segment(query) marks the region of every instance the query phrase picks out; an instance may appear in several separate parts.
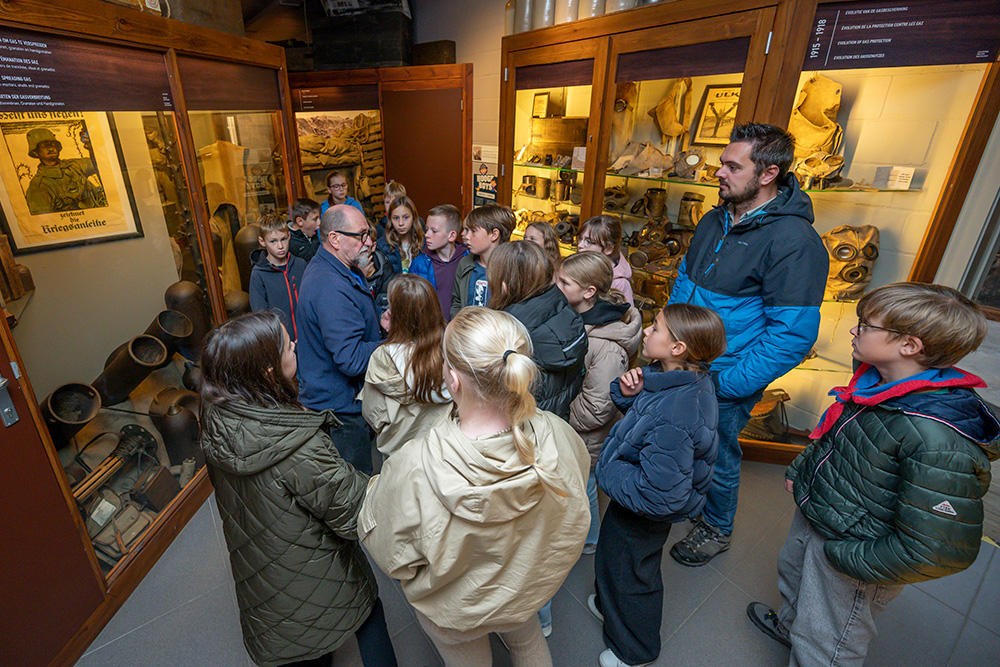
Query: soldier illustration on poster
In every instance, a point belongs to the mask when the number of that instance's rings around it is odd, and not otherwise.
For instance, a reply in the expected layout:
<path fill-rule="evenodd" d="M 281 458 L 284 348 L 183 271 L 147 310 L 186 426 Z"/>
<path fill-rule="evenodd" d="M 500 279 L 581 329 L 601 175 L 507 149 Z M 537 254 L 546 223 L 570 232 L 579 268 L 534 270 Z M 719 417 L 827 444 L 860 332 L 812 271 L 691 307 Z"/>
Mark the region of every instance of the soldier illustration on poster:
<path fill-rule="evenodd" d="M 107 202 L 93 158 L 93 151 L 84 120 L 69 122 L 66 132 L 78 135 L 86 157 L 61 159 L 63 146 L 49 127 L 36 127 L 25 132 L 29 156 L 39 161 L 24 193 L 31 215 L 106 206 Z"/>
<path fill-rule="evenodd" d="M 475 183 L 474 206 L 482 206 L 488 204 L 496 203 L 497 181 L 496 175 L 489 173 L 489 168 L 485 163 L 481 163 L 478 172 L 475 176 Z"/>

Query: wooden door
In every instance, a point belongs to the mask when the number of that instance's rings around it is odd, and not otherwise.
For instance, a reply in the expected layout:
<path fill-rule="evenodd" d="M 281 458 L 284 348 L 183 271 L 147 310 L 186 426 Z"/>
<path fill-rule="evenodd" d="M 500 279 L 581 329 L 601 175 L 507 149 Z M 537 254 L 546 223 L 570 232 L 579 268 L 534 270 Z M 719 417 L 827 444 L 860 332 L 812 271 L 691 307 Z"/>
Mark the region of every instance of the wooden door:
<path fill-rule="evenodd" d="M 105 583 L 85 535 L 83 524 L 66 482 L 40 417 L 34 395 L 5 320 L 0 317 L 0 377 L 4 378 L 19 421 L 6 428 L 0 420 L 0 445 L 3 451 L 0 467 L 0 569 L 2 573 L 3 603 L 0 607 L 0 625 L 4 630 L 0 643 L 1 663 L 13 665 L 47 665 L 104 600 Z"/>

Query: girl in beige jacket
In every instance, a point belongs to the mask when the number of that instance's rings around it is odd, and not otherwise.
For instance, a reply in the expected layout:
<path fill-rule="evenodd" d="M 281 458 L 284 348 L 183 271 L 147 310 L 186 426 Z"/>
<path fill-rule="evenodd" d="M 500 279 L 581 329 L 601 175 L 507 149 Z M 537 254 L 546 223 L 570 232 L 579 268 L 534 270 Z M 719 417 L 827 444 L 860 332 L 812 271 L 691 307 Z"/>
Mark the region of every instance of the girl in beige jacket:
<path fill-rule="evenodd" d="M 361 395 L 363 416 L 375 432 L 377 446 L 382 455 L 389 456 L 404 444 L 422 436 L 435 421 L 452 410 L 453 402 L 444 383 L 442 343 L 445 323 L 438 297 L 432 285 L 424 278 L 411 274 L 403 274 L 392 279 L 387 290 L 389 307 L 387 321 L 389 334 L 385 343 L 378 347 L 370 358 Z"/>
<path fill-rule="evenodd" d="M 373 478 L 359 516 L 359 535 L 372 557 L 389 576 L 398 579 L 420 622 L 449 667 L 475 667 L 491 665 L 488 632 L 499 632 L 509 647 L 515 667 L 548 667 L 552 662 L 535 612 L 556 592 L 581 553 L 590 518 L 585 486 L 590 460 L 582 441 L 567 423 L 552 414 L 537 410 L 530 390 L 537 373 L 527 331 L 509 314 L 480 307 L 465 307 L 448 326 L 444 338 L 445 380 L 457 406 L 458 417 L 442 416 L 422 438 L 405 444 L 386 462 L 380 475 Z"/>

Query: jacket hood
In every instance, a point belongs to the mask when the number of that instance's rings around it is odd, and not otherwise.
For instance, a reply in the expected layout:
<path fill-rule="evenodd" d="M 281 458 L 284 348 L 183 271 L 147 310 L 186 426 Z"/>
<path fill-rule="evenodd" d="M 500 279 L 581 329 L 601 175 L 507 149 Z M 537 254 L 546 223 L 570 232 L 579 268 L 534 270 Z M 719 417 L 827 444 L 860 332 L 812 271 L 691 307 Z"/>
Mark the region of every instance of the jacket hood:
<path fill-rule="evenodd" d="M 568 369 L 580 363 L 586 351 L 586 332 L 581 318 L 570 306 L 564 295 L 553 285 L 540 294 L 518 303 L 512 304 L 503 309 L 521 322 L 528 330 L 532 341 L 534 359 L 544 369 L 551 371 L 559 371 Z"/>
<path fill-rule="evenodd" d="M 374 283 L 381 277 L 385 270 L 388 261 L 384 253 L 380 250 L 376 248 L 372 248 L 370 252 L 371 261 L 374 266 L 374 271 L 372 276 L 365 278 L 370 283 Z"/>
<path fill-rule="evenodd" d="M 250 256 L 252 265 L 265 269 L 283 273 L 283 268 L 276 267 L 268 261 L 266 251 L 262 248 L 257 248 L 251 252 Z M 289 267 L 289 264 L 295 261 L 295 256 L 289 252 L 286 258 L 286 263 L 285 268 Z"/>
<path fill-rule="evenodd" d="M 644 389 L 653 392 L 663 391 L 674 387 L 691 384 L 706 380 L 711 382 L 709 374 L 682 370 L 662 371 L 658 363 L 647 367 L 650 372 L 643 372 Z"/>
<path fill-rule="evenodd" d="M 423 254 L 428 256 L 433 265 L 442 265 L 457 264 L 465 256 L 468 246 L 461 242 L 456 242 L 454 251 L 451 257 L 446 261 L 440 259 L 436 253 L 425 248 Z"/>
<path fill-rule="evenodd" d="M 792 217 L 801 218 L 811 226 L 815 221 L 811 199 L 802 191 L 796 178 L 790 172 L 785 174 L 779 186 L 778 193 L 774 199 L 747 221 L 732 229 L 732 231 L 741 233 L 768 224 L 777 219 Z M 732 216 L 728 208 L 724 203 L 719 203 L 723 213 L 722 218 L 727 226 L 732 225 Z"/>
<path fill-rule="evenodd" d="M 624 314 L 615 319 L 599 325 L 588 322 L 586 317 L 583 318 L 585 323 L 588 337 L 598 339 L 608 340 L 621 346 L 629 357 L 637 353 L 642 337 L 642 317 L 637 308 L 629 304 L 624 304 L 615 307 L 615 312 L 620 308 L 624 307 Z M 591 310 L 595 310 L 599 306 L 595 305 Z"/>
<path fill-rule="evenodd" d="M 208 405 L 203 409 L 201 442 L 207 459 L 220 468 L 232 474 L 244 476 L 256 474 L 287 458 L 316 434 L 318 430 L 341 425 L 331 410 L 321 412 L 284 408 L 264 408 L 236 402 L 229 402 L 224 404 Z"/>
<path fill-rule="evenodd" d="M 592 326 L 602 326 L 622 319 L 629 309 L 629 304 L 614 304 L 604 301 L 598 300 L 589 311 L 580 314 L 585 325 Z"/>
<path fill-rule="evenodd" d="M 619 253 L 619 257 L 613 268 L 613 279 L 624 278 L 622 279 L 630 280 L 633 274 L 632 267 L 623 253 Z"/>
<path fill-rule="evenodd" d="M 992 461 L 1000 457 L 1000 422 L 978 395 L 970 389 L 960 388 L 911 394 L 890 400 L 884 406 L 888 408 L 896 408 L 909 415 L 925 417 L 943 423 L 980 446 Z"/>
<path fill-rule="evenodd" d="M 423 465 L 433 491 L 440 501 L 453 515 L 477 524 L 504 524 L 528 512 L 548 493 L 558 498 L 554 488 L 567 488 L 568 483 L 561 467 L 553 428 L 539 413 L 524 424 L 524 433 L 536 442 L 536 460 L 533 464 L 524 463 L 517 453 L 511 430 L 473 439 L 462 433 L 456 419 L 446 417 L 429 431 L 422 453 Z"/>
<path fill-rule="evenodd" d="M 413 384 L 412 372 L 409 368 L 410 346 L 399 344 L 384 344 L 386 355 L 371 355 L 365 381 L 373 385 L 383 394 L 402 403 L 411 402 L 411 391 Z M 446 387 L 443 386 L 431 396 L 433 403 L 449 403 L 452 399 Z"/>

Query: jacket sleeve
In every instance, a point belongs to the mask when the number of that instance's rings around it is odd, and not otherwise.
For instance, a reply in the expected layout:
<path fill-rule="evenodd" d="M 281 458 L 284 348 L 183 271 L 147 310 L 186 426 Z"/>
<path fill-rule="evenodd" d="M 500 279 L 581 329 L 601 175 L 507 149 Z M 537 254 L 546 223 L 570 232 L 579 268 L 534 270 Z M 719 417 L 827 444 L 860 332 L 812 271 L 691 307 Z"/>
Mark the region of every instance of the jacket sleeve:
<path fill-rule="evenodd" d="M 626 370 L 617 351 L 603 349 L 591 344 L 586 356 L 586 370 L 581 391 L 573 400 L 570 406 L 570 425 L 579 432 L 593 431 L 610 423 L 616 417 L 617 409 L 609 393 L 609 388 L 612 383 L 617 384 L 616 380 Z"/>
<path fill-rule="evenodd" d="M 411 261 L 410 269 L 410 273 L 424 278 L 430 282 L 433 288 L 437 289 L 435 276 L 432 263 L 426 255 L 420 254 Z"/>
<path fill-rule="evenodd" d="M 819 240 L 805 237 L 798 242 L 773 246 L 771 262 L 763 277 L 763 308 L 765 320 L 765 333 L 744 351 L 734 365 L 721 371 L 719 375 L 719 395 L 726 398 L 735 398 L 751 396 L 799 364 L 810 350 L 818 336 L 821 304 L 828 272 L 828 255 Z"/>
<path fill-rule="evenodd" d="M 988 464 L 978 463 L 968 451 L 943 447 L 923 448 L 903 456 L 899 472 L 900 476 L 892 532 L 876 540 L 827 540 L 823 551 L 836 569 L 858 579 L 877 584 L 909 584 L 938 578 L 964 570 L 975 561 L 981 544 L 983 512 L 982 497 L 989 485 L 990 475 Z"/>
<path fill-rule="evenodd" d="M 678 268 L 678 275 L 671 290 L 668 303 L 686 303 L 691 298 L 694 286 L 688 275 L 687 268 L 687 258 L 685 257 L 681 262 Z"/>
<path fill-rule="evenodd" d="M 452 295 L 449 320 L 454 318 L 463 305 L 463 298 L 461 285 L 457 275 L 453 283 Z M 466 283 L 466 290 L 468 286 Z"/>
<path fill-rule="evenodd" d="M 299 449 L 293 466 L 282 474 L 282 482 L 297 503 L 341 537 L 350 540 L 358 540 L 357 519 L 368 481 L 368 477 L 343 461 L 326 433 L 319 430 L 309 445 Z"/>
<path fill-rule="evenodd" d="M 376 434 L 380 434 L 389 423 L 387 412 L 386 397 L 369 379 L 371 364 L 370 364 L 361 394 L 362 408 L 362 414 L 366 421 Z M 383 347 L 379 347 L 372 356 L 379 354 Z"/>
<path fill-rule="evenodd" d="M 345 376 L 354 377 L 362 375 L 366 370 L 371 355 L 380 344 L 381 340 L 363 341 L 366 327 L 362 313 L 358 312 L 354 302 L 348 296 L 338 290 L 325 294 L 320 303 L 328 303 L 332 307 L 316 308 L 314 312 L 318 323 L 318 328 L 323 337 L 324 346 L 331 355 L 334 364 Z"/>
<path fill-rule="evenodd" d="M 249 284 L 249 292 L 251 311 L 256 312 L 267 310 L 269 306 L 267 298 L 266 291 L 262 275 L 258 270 L 254 269 L 251 273 Z"/>
<path fill-rule="evenodd" d="M 601 487 L 612 499 L 636 513 L 653 518 L 665 518 L 683 511 L 688 503 L 691 492 L 694 443 L 689 434 L 668 423 L 658 425 L 645 433 L 637 464 L 617 458 L 608 462 L 603 468 L 601 478 Z"/>
<path fill-rule="evenodd" d="M 630 409 L 638 395 L 627 397 L 622 395 L 620 387 L 620 379 L 616 378 L 611 381 L 609 388 L 609 395 L 612 402 L 623 415 Z"/>

